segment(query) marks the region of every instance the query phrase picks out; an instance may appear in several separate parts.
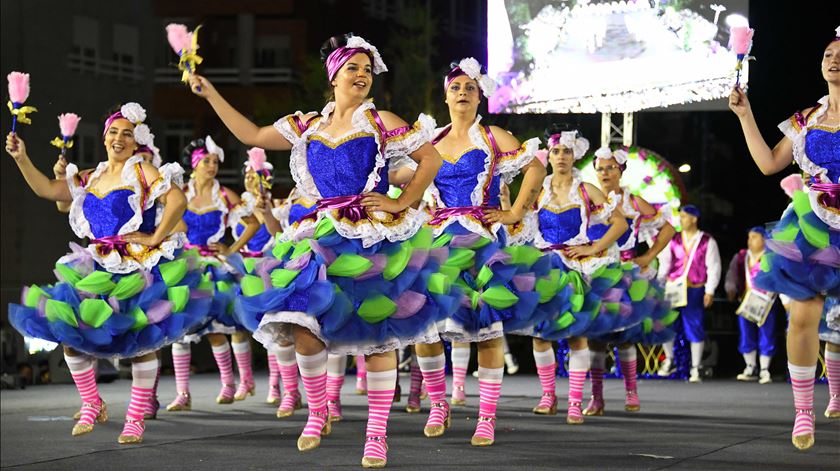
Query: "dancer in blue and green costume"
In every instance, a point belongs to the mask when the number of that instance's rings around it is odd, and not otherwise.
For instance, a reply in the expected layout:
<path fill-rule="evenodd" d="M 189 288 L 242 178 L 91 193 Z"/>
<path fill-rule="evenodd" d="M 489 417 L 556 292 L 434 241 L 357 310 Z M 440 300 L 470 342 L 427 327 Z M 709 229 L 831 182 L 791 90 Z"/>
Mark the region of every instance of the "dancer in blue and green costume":
<path fill-rule="evenodd" d="M 760 133 L 746 93 L 738 87 L 734 88 L 729 99 L 729 107 L 738 116 L 750 154 L 762 173 L 769 175 L 780 172 L 794 162 L 810 177 L 805 191 L 795 191 L 791 205 L 787 208 L 766 242 L 766 254 L 762 257 L 761 270 L 754 279 L 757 288 L 790 296 L 791 302 L 787 339 L 788 367 L 794 394 L 795 419 L 791 438 L 794 446 L 802 451 L 814 445 L 815 418 L 813 408 L 814 379 L 818 358 L 820 325 L 824 310 L 826 297 L 837 297 L 840 292 L 840 27 L 836 36 L 824 49 L 821 67 L 822 76 L 827 83 L 829 93 L 814 106 L 796 113 L 778 126 L 785 136 L 774 148 L 770 148 Z M 830 402 L 825 414 L 830 417 L 840 417 L 840 376 L 829 374 Z M 840 372 L 840 346 L 828 342 L 825 357 L 829 372 Z M 835 316 L 833 327 L 839 327 Z"/>
<path fill-rule="evenodd" d="M 640 410 L 640 403 L 636 385 L 637 365 L 636 344 L 657 345 L 673 338 L 674 332 L 670 327 L 678 315 L 664 299 L 664 289 L 656 280 L 657 271 L 653 262 L 659 253 L 667 247 L 676 232 L 667 220 L 668 206 L 656 208 L 641 197 L 632 193 L 620 184 L 623 173 L 626 169 L 628 154 L 624 149 L 613 151 L 606 146 L 596 150 L 593 163 L 601 190 L 605 193 L 614 193 L 622 198 L 621 210 L 628 223 L 628 229 L 617 241 L 626 281 L 630 283 L 629 292 L 632 301 L 633 317 L 642 321 L 638 324 L 621 331 L 601 336 L 589 337 L 591 390 L 592 394 L 589 404 L 583 412 L 585 416 L 604 415 L 603 381 L 605 372 L 606 350 L 610 344 L 618 347 L 617 361 L 620 365 L 625 387 L 625 410 L 633 412 Z M 642 244 L 647 244 L 649 248 L 642 252 Z"/>
<path fill-rule="evenodd" d="M 93 170 L 80 171 L 72 164 L 67 167 L 65 179 L 50 180 L 35 167 L 27 154 L 24 142 L 12 132 L 7 136 L 6 147 L 32 190 L 41 197 L 54 201 L 71 202 L 69 222 L 78 237 L 91 239 L 86 249 L 71 243 L 72 252 L 60 259 L 55 266 L 58 283 L 47 286 L 32 285 L 24 290 L 20 304 L 10 304 L 9 322 L 24 335 L 63 344 L 65 357 L 84 404 L 72 435 L 91 433 L 95 423 L 107 420 L 106 406 L 99 395 L 95 379 L 94 358 L 132 358 L 132 395 L 119 443 L 141 443 L 145 426 L 144 417 L 152 397 L 158 366 L 156 351 L 194 329 L 206 318 L 210 303 L 209 293 L 200 291 L 200 274 L 195 268 L 195 261 L 180 252 L 185 240 L 184 233 L 173 232 L 187 204 L 178 184 L 183 171 L 177 165 L 156 168 L 135 154 L 140 146 L 151 144 L 152 134 L 144 123 L 146 111 L 137 103 L 127 103 L 105 121 L 103 139 L 108 158 Z"/>
<path fill-rule="evenodd" d="M 187 246 L 200 258 L 203 271 L 203 284 L 214 290 L 213 303 L 208 321 L 205 326 L 173 345 L 172 354 L 176 380 L 176 397 L 167 407 L 168 411 L 191 411 L 191 398 L 189 386 L 191 350 L 190 344 L 199 342 L 206 336 L 210 344 L 220 373 L 221 389 L 216 399 L 217 404 L 230 404 L 254 394 L 255 386 L 251 366 L 250 333 L 236 321 L 233 311 L 233 303 L 237 289 L 237 272 L 226 259 L 240 257 L 238 253 L 258 231 L 261 225 L 253 215 L 253 200 L 242 200 L 237 193 L 221 185 L 216 178 L 220 162 L 224 162 L 224 150 L 209 136 L 191 142 L 183 151 L 183 161 L 193 169 L 185 190 L 188 206 L 183 218 L 187 227 Z M 234 227 L 244 222 L 245 228 L 229 248 L 222 241 L 229 227 Z M 231 348 L 240 374 L 239 387 L 235 385 Z M 228 342 L 227 335 L 232 335 L 232 345 Z"/>
<path fill-rule="evenodd" d="M 536 213 L 534 245 L 549 255 L 555 275 L 554 289 L 572 291 L 566 295 L 555 295 L 553 299 L 538 308 L 549 310 L 551 318 L 529 331 L 515 332 L 533 336 L 534 355 L 544 395 L 534 410 L 535 414 L 552 415 L 557 411 L 556 385 L 556 359 L 551 345 L 554 340 L 567 339 L 570 347 L 568 424 L 579 424 L 583 422 L 581 411 L 583 382 L 589 366 L 588 335 L 599 335 L 628 327 L 632 321 L 629 295 L 623 283 L 624 272 L 619 264 L 619 255 L 616 242 L 629 227 L 619 208 L 620 198 L 613 193 L 607 197 L 594 185 L 582 182 L 574 163 L 585 155 L 590 143 L 576 131 L 554 125 L 546 131 L 549 152 L 548 159 L 554 172 L 545 178 Z M 600 224 L 609 225 L 607 232 L 592 227 Z"/>
<path fill-rule="evenodd" d="M 244 295 L 239 301 L 240 317 L 260 320 L 254 336 L 265 344 L 294 341 L 309 408 L 309 419 L 297 443 L 300 451 L 314 450 L 330 431 L 325 400 L 326 352 L 367 355 L 369 415 L 362 466 L 383 467 L 386 461 L 386 426 L 396 380 L 396 349 L 417 343 L 431 343 L 439 340 L 435 323 L 452 314 L 460 298 L 451 294 L 451 283 L 439 269 L 449 256 L 447 248 L 433 248 L 431 230 L 423 228 L 429 215 L 409 206 L 422 196 L 441 164 L 440 156 L 429 142 L 430 136 L 393 114 L 377 110 L 367 96 L 375 73 L 387 71 L 377 49 L 359 36 L 345 35 L 331 38 L 322 46 L 322 57 L 335 98 L 319 113 L 298 113 L 279 119 L 274 126 L 258 127 L 231 107 L 206 79 L 195 74 L 190 78 L 193 92 L 206 98 L 225 124 L 243 143 L 271 150 L 291 150 L 290 169 L 299 193 L 317 202 L 316 211 L 284 231 L 271 256 L 257 270 L 260 276 L 244 276 L 241 282 Z M 393 157 L 409 155 L 419 167 L 398 199 L 387 198 L 389 162 Z"/>
<path fill-rule="evenodd" d="M 465 293 L 460 308 L 440 326 L 442 338 L 453 342 L 453 348 L 469 348 L 469 343 L 477 343 L 480 408 L 472 445 L 487 446 L 494 444 L 496 409 L 503 377 L 503 337 L 505 329 L 520 329 L 534 325 L 540 296 L 535 287 L 538 277 L 548 277 L 549 262 L 538 250 L 525 246 L 507 247 L 508 236 L 503 225 L 519 223 L 536 197 L 546 168 L 534 157 L 540 141 L 536 137 L 522 144 L 511 134 L 500 127 L 483 125 L 477 111 L 482 95 L 489 97 L 495 89 L 495 82 L 482 72 L 480 64 L 473 58 L 466 58 L 455 64 L 444 79 L 444 96 L 449 109 L 450 124 L 434 130 L 433 144 L 445 160 L 430 189 L 433 218 L 429 224 L 434 229 L 435 247 L 450 247 L 450 257 L 444 264 L 444 271 Z M 445 361 L 443 343 L 415 346 L 418 361 L 432 405 L 423 433 L 429 437 L 440 437 L 451 423 L 449 406 L 445 399 Z M 508 211 L 500 208 L 501 184 L 510 182 L 521 171 L 525 175 L 518 197 Z M 431 117 L 421 115 L 420 121 L 433 129 L 436 125 Z M 453 402 L 463 391 L 463 386 L 455 384 Z"/>

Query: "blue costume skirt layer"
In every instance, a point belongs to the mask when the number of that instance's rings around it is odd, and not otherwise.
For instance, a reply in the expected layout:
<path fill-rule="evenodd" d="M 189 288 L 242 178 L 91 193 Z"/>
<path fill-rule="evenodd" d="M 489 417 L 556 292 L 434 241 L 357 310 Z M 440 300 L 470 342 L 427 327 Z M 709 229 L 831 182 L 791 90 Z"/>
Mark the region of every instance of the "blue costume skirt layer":
<path fill-rule="evenodd" d="M 54 267 L 59 283 L 44 286 L 34 285 L 24 288 L 20 304 L 9 304 L 9 322 L 23 335 L 59 343 L 78 351 L 96 357 L 132 358 L 152 352 L 178 340 L 205 323 L 212 301 L 212 294 L 202 277 L 196 258 L 187 252 L 178 253 L 174 260 L 161 263 L 149 271 L 138 271 L 126 274 L 112 274 L 101 269 L 86 250 L 79 248 Z"/>
<path fill-rule="evenodd" d="M 441 269 L 448 256 L 448 248 L 433 248 L 431 230 L 423 229 L 408 240 L 401 242 L 380 242 L 365 248 L 360 240 L 344 238 L 336 232 L 328 218 L 323 218 L 312 236 L 297 242 L 278 242 L 270 253 L 241 279 L 241 295 L 237 297 L 235 312 L 239 322 L 254 333 L 254 337 L 268 347 L 280 342 L 292 341 L 292 324 L 305 327 L 325 343 L 331 352 L 341 354 L 365 354 L 385 352 L 417 343 L 432 343 L 439 340 L 436 324 L 452 315 L 459 306 L 463 295 Z"/>
<path fill-rule="evenodd" d="M 238 269 L 242 264 L 241 254 L 233 254 L 223 261 L 218 258 L 209 256 L 199 256 L 197 251 L 194 249 L 190 251 L 198 257 L 202 273 L 203 286 L 212 292 L 212 302 L 206 321 L 197 329 L 186 336 L 182 341 L 197 343 L 207 334 L 219 334 L 230 335 L 238 331 L 244 331 L 247 329 L 239 322 L 234 310 L 236 296 L 240 289 L 238 279 L 241 273 Z"/>

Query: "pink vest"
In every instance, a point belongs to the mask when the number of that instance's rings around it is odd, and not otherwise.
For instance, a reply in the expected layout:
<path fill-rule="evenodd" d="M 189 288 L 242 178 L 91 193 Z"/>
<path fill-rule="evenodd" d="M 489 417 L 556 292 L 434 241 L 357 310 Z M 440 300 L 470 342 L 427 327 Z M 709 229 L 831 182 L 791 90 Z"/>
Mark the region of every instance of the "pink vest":
<path fill-rule="evenodd" d="M 707 269 L 705 259 L 710 237 L 708 233 L 701 233 L 699 243 L 694 255 L 691 266 L 688 273 L 688 284 L 692 287 L 703 287 L 707 279 Z M 675 280 L 684 274 L 690 250 L 684 245 L 682 234 L 679 235 L 671 240 L 669 247 L 672 258 L 668 279 Z"/>

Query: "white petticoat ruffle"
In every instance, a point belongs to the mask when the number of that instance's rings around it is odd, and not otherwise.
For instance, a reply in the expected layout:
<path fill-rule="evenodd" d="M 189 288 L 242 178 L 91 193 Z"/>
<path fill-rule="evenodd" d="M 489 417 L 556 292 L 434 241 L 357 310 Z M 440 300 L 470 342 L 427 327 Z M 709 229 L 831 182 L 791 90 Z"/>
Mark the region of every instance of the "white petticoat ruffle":
<path fill-rule="evenodd" d="M 348 343 L 330 342 L 325 339 L 321 333 L 320 326 L 314 317 L 303 312 L 295 311 L 281 311 L 265 314 L 258 327 L 253 333 L 253 337 L 267 349 L 274 348 L 281 343 L 294 343 L 293 325 L 298 325 L 307 329 L 326 345 L 328 353 L 340 355 L 368 355 L 378 353 L 385 353 L 417 344 L 432 344 L 441 340 L 435 324 L 430 325 L 424 332 L 410 338 L 401 338 L 393 337 L 380 344 L 366 343 Z"/>
<path fill-rule="evenodd" d="M 813 210 L 816 215 L 832 229 L 836 231 L 840 231 L 840 212 L 836 209 L 826 207 L 820 204 L 819 197 L 821 193 L 813 190 L 808 190 L 808 194 L 812 210 Z"/>
<path fill-rule="evenodd" d="M 469 332 L 464 329 L 463 325 L 459 322 L 450 318 L 443 323 L 443 328 L 440 332 L 440 336 L 445 340 L 450 342 L 465 343 L 477 343 L 501 337 L 505 334 L 503 327 L 503 323 L 500 321 L 495 322 L 489 326 L 482 328 L 475 332 Z"/>

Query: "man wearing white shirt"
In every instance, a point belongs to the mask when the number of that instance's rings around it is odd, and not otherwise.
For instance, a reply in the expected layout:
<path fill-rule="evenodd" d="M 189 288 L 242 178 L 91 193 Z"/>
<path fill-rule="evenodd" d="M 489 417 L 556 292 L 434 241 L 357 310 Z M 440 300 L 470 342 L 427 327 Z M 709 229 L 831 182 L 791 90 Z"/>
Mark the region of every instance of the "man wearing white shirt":
<path fill-rule="evenodd" d="M 686 205 L 679 210 L 682 231 L 673 238 L 667 250 L 663 250 L 660 255 L 659 278 L 667 283 L 669 292 L 684 291 L 673 299 L 681 299 L 686 304 L 677 308 L 680 313 L 680 320 L 677 324 L 691 344 L 691 361 L 690 382 L 701 382 L 699 370 L 701 362 L 705 337 L 704 320 L 705 310 L 712 305 L 715 291 L 721 279 L 721 261 L 718 247 L 714 237 L 698 229 L 698 221 L 701 213 L 695 205 Z M 674 372 L 674 341 L 663 344 L 666 357 L 658 372 L 659 376 L 668 376 Z"/>

